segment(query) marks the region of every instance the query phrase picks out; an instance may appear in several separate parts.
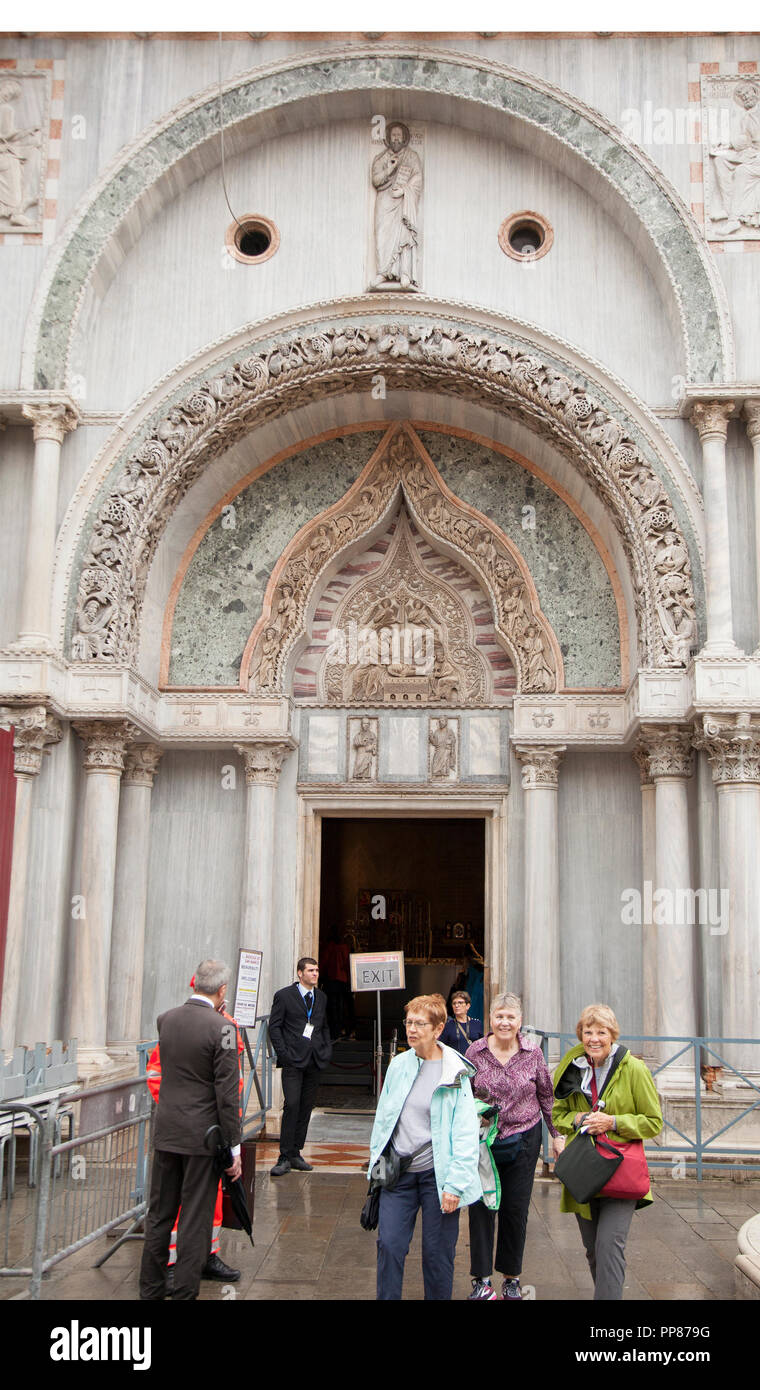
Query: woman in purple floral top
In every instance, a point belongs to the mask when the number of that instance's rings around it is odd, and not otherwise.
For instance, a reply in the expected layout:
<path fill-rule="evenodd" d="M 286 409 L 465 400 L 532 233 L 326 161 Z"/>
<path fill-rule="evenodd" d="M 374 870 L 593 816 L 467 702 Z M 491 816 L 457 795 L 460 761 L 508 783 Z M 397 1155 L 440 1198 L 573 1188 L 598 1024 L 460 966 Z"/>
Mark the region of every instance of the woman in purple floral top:
<path fill-rule="evenodd" d="M 501 1184 L 495 1267 L 503 1276 L 501 1299 L 519 1301 L 522 1296 L 520 1282 L 530 1200 L 541 1141 L 542 1113 L 551 1135 L 555 1159 L 562 1150 L 565 1142 L 552 1123 L 553 1085 L 540 1049 L 529 1045 L 521 1036 L 522 1006 L 519 997 L 508 992 L 495 997 L 490 1012 L 490 1032 L 466 1051 L 466 1058 L 477 1068 L 471 1084 L 476 1098 L 491 1102 L 498 1107 L 498 1131 L 492 1149 Z M 470 1301 L 487 1301 L 498 1297 L 491 1283 L 495 1214 L 480 1201 L 469 1208 L 472 1290 Z"/>

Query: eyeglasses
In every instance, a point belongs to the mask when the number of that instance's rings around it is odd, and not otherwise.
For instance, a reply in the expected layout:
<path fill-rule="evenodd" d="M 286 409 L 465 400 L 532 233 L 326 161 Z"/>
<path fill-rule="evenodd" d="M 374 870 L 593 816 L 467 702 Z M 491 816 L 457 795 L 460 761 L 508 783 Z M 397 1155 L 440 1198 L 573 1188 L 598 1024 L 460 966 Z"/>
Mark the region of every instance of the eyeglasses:
<path fill-rule="evenodd" d="M 416 1029 L 414 1030 L 433 1026 L 429 1020 L 416 1019 L 412 1018 L 407 1018 L 405 1021 L 405 1026 L 408 1031 L 411 1028 Z"/>

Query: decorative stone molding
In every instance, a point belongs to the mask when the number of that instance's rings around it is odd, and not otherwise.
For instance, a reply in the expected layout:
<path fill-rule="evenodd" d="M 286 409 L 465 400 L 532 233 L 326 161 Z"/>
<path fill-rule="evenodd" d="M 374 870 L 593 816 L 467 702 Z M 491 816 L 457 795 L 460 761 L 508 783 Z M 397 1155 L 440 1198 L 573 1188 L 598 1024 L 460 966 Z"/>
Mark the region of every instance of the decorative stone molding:
<path fill-rule="evenodd" d="M 163 749 L 156 744 L 133 744 L 126 753 L 124 763 L 123 786 L 139 786 L 152 788 L 159 763 L 163 755 Z"/>
<path fill-rule="evenodd" d="M 744 413 L 748 437 L 753 444 L 760 440 L 760 400 L 748 401 L 744 403 Z"/>
<path fill-rule="evenodd" d="M 638 749 L 641 757 L 648 760 L 649 777 L 654 781 L 665 778 L 689 778 L 693 772 L 692 735 L 691 729 L 672 724 L 661 728 L 646 726 L 640 731 Z"/>
<path fill-rule="evenodd" d="M 468 108 L 485 107 L 487 121 L 517 119 L 578 156 L 620 201 L 626 212 L 640 223 L 669 280 L 681 322 L 690 377 L 706 381 L 724 379 L 732 370 L 731 329 L 724 288 L 697 226 L 656 164 L 602 115 L 550 83 L 488 59 L 409 43 L 328 48 L 305 59 L 302 55 L 232 78 L 226 85 L 221 115 L 228 127 L 261 119 L 285 106 L 294 112 L 299 101 L 309 102 L 310 121 L 317 102 L 329 117 L 331 94 L 370 93 L 376 103 L 378 91 L 399 91 L 420 110 L 429 99 L 461 101 Z M 181 165 L 188 160 L 197 171 L 197 149 L 218 140 L 220 113 L 218 86 L 181 103 L 118 155 L 87 194 L 42 276 L 30 314 L 25 341 L 25 382 L 53 388 L 65 378 L 70 347 L 89 280 L 100 271 L 120 233 L 131 212 L 143 225 L 165 197 L 182 185 Z"/>
<path fill-rule="evenodd" d="M 285 336 L 261 353 L 252 353 L 196 385 L 168 411 L 131 455 L 99 508 L 80 569 L 71 652 L 75 660 L 130 661 L 135 649 L 148 568 L 173 508 L 209 462 L 256 425 L 318 397 L 327 390 L 371 389 L 372 376 L 382 369 L 387 387 L 434 388 L 525 414 L 531 426 L 569 456 L 613 516 L 629 560 L 643 660 L 647 666 L 686 666 L 698 630 L 688 547 L 663 483 L 618 420 L 584 387 L 517 341 L 474 334 L 447 323 L 398 321 L 345 325 L 302 336 Z M 354 535 L 351 520 L 340 543 L 323 530 L 301 567 L 301 577 L 315 578 L 328 554 L 335 555 Z M 273 667 L 276 679 L 280 650 L 279 633 L 271 632 L 261 688 L 268 689 Z"/>
<path fill-rule="evenodd" d="M 744 712 L 730 718 L 708 715 L 703 715 L 701 728 L 694 737 L 694 747 L 706 750 L 711 766 L 713 779 L 717 785 L 760 784 L 760 719 Z"/>
<path fill-rule="evenodd" d="M 276 788 L 283 764 L 295 745 L 294 741 L 289 741 L 245 744 L 237 743 L 233 745 L 235 750 L 243 758 L 247 785 L 264 785 Z"/>
<path fill-rule="evenodd" d="M 121 775 L 124 770 L 124 761 L 127 744 L 133 739 L 138 730 L 127 721 L 88 720 L 90 721 L 73 721 L 73 727 L 85 745 L 83 766 L 86 773 L 97 772 L 112 772 Z"/>
<path fill-rule="evenodd" d="M 21 707 L 5 706 L 0 708 L 0 723 L 14 726 L 14 772 L 16 776 L 33 777 L 40 773 L 43 757 L 49 746 L 60 741 L 62 737 L 62 728 L 58 719 L 49 713 L 44 706 L 31 706 Z"/>
<path fill-rule="evenodd" d="M 531 746 L 514 745 L 514 750 L 517 757 L 523 764 L 521 783 L 524 789 L 543 787 L 557 788 L 558 784 L 559 767 L 566 750 L 566 745 L 535 745 Z"/>
<path fill-rule="evenodd" d="M 698 432 L 701 442 L 710 437 L 727 438 L 728 422 L 735 409 L 735 402 L 723 400 L 694 402 L 691 412 L 691 418 Z"/>
<path fill-rule="evenodd" d="M 62 444 L 65 433 L 75 430 L 79 422 L 79 413 L 66 404 L 58 401 L 48 403 L 25 403 L 22 407 L 22 415 L 32 423 L 34 441 L 49 440 Z"/>

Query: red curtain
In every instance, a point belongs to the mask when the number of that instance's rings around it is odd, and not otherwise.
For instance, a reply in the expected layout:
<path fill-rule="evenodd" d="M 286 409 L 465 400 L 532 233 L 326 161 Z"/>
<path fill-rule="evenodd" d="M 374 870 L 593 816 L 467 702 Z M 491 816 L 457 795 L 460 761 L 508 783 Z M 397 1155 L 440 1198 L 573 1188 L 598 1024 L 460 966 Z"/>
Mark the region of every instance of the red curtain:
<path fill-rule="evenodd" d="M 0 992 L 2 988 L 11 870 L 16 788 L 16 782 L 14 774 L 13 731 L 0 730 Z"/>

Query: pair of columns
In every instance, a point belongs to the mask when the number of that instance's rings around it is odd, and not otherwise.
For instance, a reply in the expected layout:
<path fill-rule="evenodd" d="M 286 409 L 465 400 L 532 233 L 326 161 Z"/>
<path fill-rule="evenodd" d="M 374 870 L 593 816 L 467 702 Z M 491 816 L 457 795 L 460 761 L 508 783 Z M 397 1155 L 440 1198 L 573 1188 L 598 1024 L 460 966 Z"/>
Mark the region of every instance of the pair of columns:
<path fill-rule="evenodd" d="M 730 550 L 726 469 L 726 446 L 728 423 L 735 410 L 735 402 L 724 400 L 706 400 L 693 403 L 691 417 L 700 437 L 703 461 L 703 477 L 702 488 L 706 530 L 705 567 L 707 636 L 703 650 L 706 655 L 736 654 L 733 630 L 730 565 Z M 760 625 L 760 400 L 744 403 L 744 416 L 754 455 L 754 478 L 755 546 L 758 553 L 757 572 L 757 617 Z"/>

